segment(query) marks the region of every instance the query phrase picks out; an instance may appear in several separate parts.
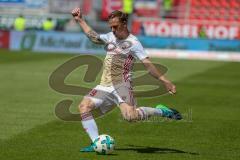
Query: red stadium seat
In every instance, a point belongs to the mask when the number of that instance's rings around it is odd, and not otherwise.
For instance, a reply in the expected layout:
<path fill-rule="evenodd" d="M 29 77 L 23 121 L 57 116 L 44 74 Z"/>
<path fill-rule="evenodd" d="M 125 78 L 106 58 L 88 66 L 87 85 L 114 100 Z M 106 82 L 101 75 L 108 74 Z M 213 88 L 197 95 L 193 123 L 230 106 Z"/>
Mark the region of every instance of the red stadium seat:
<path fill-rule="evenodd" d="M 220 15 L 224 16 L 225 14 L 226 16 L 227 12 L 226 8 L 220 8 L 222 9 L 218 9 L 220 10 L 218 11 Z"/>
<path fill-rule="evenodd" d="M 206 7 L 210 6 L 212 4 L 208 1 L 210 0 L 201 0 L 201 6 Z"/>
<path fill-rule="evenodd" d="M 218 0 L 211 0 L 211 5 L 214 7 L 220 7 L 220 4 Z"/>
<path fill-rule="evenodd" d="M 190 9 L 190 13 L 193 13 L 194 14 L 198 12 L 198 9 L 194 7 L 191 7 Z"/>
<path fill-rule="evenodd" d="M 221 0 L 221 7 L 227 8 L 231 6 L 230 5 L 229 1 L 223 0 Z"/>
<path fill-rule="evenodd" d="M 177 0 L 174 2 L 175 8 L 164 18 L 172 18 L 182 20 L 180 19 L 195 21 L 195 20 L 200 21 L 212 21 L 217 21 L 225 23 L 229 21 L 234 21 L 238 20 L 239 22 L 240 12 L 240 0 Z M 157 11 L 154 6 L 153 8 L 155 9 L 147 9 L 145 7 L 141 8 L 135 9 L 137 15 L 145 17 L 159 17 L 159 8 Z M 189 5 L 188 2 L 190 2 L 189 14 L 185 14 L 186 10 L 185 6 Z M 180 15 L 182 16 L 177 16 Z"/>
<path fill-rule="evenodd" d="M 212 8 L 212 16 L 218 16 L 220 14 L 218 9 L 214 8 Z"/>
<path fill-rule="evenodd" d="M 239 7 L 239 3 L 235 0 L 230 0 L 230 7 L 233 8 L 238 8 Z"/>
<path fill-rule="evenodd" d="M 199 4 L 200 4 L 198 0 L 191 0 L 191 5 L 192 7 L 199 6 Z"/>
<path fill-rule="evenodd" d="M 228 18 L 229 22 L 235 22 L 236 20 L 234 16 L 231 16 Z"/>
<path fill-rule="evenodd" d="M 190 14 L 188 18 L 191 20 L 192 20 L 196 17 L 192 14 Z"/>
<path fill-rule="evenodd" d="M 191 0 L 190 16 L 189 17 L 190 19 L 207 20 L 225 21 L 231 20 L 232 21 L 240 18 L 240 0 Z"/>

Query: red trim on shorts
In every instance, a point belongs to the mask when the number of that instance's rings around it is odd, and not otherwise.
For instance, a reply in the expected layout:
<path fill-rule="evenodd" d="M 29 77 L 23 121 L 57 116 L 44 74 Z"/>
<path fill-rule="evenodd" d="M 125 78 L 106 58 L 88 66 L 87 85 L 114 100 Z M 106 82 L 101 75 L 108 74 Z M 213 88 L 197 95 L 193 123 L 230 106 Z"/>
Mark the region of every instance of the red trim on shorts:
<path fill-rule="evenodd" d="M 97 94 L 97 90 L 96 89 L 92 89 L 89 94 L 89 95 L 93 97 L 94 96 Z"/>

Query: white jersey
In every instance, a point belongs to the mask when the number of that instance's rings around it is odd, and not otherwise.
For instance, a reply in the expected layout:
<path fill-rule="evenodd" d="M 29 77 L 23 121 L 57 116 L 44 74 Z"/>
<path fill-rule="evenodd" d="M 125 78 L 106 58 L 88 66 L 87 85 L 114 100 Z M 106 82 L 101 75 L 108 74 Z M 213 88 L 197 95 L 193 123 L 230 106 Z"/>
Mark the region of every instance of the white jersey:
<path fill-rule="evenodd" d="M 123 83 L 130 82 L 131 82 L 131 78 L 132 76 L 131 72 L 133 67 L 133 65 L 136 60 L 137 59 L 142 60 L 148 57 L 147 56 L 147 55 L 141 44 L 137 38 L 134 35 L 130 34 L 126 39 L 122 40 L 118 40 L 112 32 L 109 33 L 100 35 L 100 39 L 104 41 L 106 45 L 105 49 L 107 53 L 104 61 L 103 72 L 101 79 L 100 85 L 105 86 L 111 86 Z"/>

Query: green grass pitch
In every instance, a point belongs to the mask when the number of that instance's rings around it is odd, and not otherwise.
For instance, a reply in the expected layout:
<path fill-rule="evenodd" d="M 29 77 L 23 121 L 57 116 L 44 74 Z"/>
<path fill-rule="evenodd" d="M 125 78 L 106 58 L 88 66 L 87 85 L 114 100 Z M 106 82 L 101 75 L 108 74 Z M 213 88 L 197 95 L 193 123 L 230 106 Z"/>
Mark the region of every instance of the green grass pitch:
<path fill-rule="evenodd" d="M 160 121 L 129 123 L 122 120 L 118 109 L 97 120 L 100 133 L 105 133 L 110 135 L 115 138 L 116 144 L 116 149 L 112 155 L 102 156 L 91 153 L 80 153 L 79 149 L 89 144 L 89 139 L 83 130 L 80 122 L 66 122 L 59 119 L 55 116 L 54 111 L 55 106 L 60 100 L 67 99 L 75 100 L 70 111 L 77 112 L 77 105 L 82 96 L 74 96 L 61 94 L 54 91 L 49 87 L 48 82 L 49 75 L 60 65 L 70 59 L 74 55 L 60 54 L 45 54 L 22 52 L 11 52 L 4 50 L 0 50 L 0 57 L 0 160 L 41 160 L 45 159 L 58 160 L 94 160 L 98 159 L 117 160 L 181 160 L 185 159 L 208 160 L 235 160 L 240 158 L 240 102 L 240 76 L 239 71 L 240 67 L 240 63 L 232 62 L 202 61 L 177 60 L 163 59 L 152 59 L 156 62 L 163 64 L 169 68 L 167 75 L 176 84 L 178 93 L 174 96 L 161 96 L 150 98 L 137 98 L 139 106 L 154 106 L 159 103 L 165 104 L 176 108 L 185 115 L 185 121 L 178 122 Z M 71 83 L 75 85 L 81 85 L 80 80 L 84 67 L 76 70 L 67 78 L 66 83 Z M 93 84 L 85 84 L 92 86 L 97 85 L 97 82 Z"/>

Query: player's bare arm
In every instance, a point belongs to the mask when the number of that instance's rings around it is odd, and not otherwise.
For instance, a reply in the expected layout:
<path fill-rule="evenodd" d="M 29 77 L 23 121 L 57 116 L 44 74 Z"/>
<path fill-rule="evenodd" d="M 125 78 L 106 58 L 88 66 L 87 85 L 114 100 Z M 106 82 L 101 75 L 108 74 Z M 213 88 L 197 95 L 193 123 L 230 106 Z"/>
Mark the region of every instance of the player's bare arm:
<path fill-rule="evenodd" d="M 162 74 L 152 63 L 149 58 L 146 58 L 142 60 L 143 63 L 145 67 L 149 72 L 152 76 L 159 80 L 163 82 L 166 88 L 169 92 L 169 93 L 174 94 L 176 93 L 176 89 L 175 85 Z"/>
<path fill-rule="evenodd" d="M 83 31 L 92 42 L 98 44 L 104 44 L 104 43 L 100 38 L 99 34 L 95 31 L 88 25 L 84 19 L 84 18 L 81 12 L 80 8 L 75 8 L 72 12 L 72 14 L 76 22 L 78 22 Z"/>

